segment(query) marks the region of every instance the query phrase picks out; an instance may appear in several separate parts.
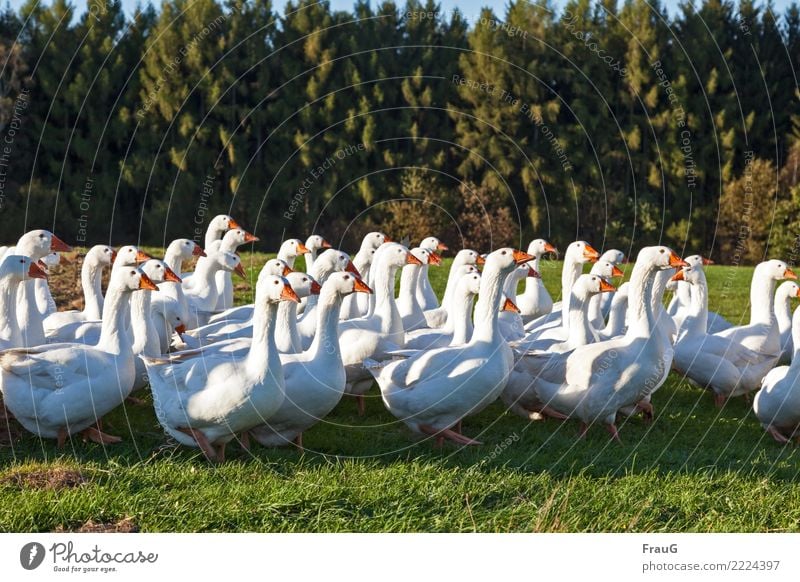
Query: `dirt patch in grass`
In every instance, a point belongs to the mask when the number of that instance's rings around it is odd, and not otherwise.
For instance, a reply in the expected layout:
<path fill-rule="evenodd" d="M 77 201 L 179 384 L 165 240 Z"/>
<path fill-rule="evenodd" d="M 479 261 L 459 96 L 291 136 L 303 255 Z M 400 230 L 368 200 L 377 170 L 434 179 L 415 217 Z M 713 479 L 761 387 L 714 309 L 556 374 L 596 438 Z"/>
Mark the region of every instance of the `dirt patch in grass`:
<path fill-rule="evenodd" d="M 76 533 L 135 533 L 139 532 L 139 528 L 129 516 L 116 521 L 106 522 L 96 522 L 92 520 L 87 521 L 82 525 L 76 528 L 69 528 L 62 526 L 58 526 L 55 531 L 61 533 L 67 532 Z"/>
<path fill-rule="evenodd" d="M 0 484 L 12 486 L 21 489 L 34 489 L 57 490 L 79 487 L 88 482 L 82 473 L 72 468 L 60 467 L 32 469 L 22 469 L 9 472 L 0 478 Z"/>

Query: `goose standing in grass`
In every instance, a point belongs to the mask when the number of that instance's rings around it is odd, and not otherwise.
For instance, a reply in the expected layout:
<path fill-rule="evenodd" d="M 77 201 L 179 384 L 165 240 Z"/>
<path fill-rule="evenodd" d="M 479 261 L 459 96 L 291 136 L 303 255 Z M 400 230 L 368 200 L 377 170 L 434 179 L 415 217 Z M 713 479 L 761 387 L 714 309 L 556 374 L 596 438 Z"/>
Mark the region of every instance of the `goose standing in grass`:
<path fill-rule="evenodd" d="M 138 290 L 157 290 L 155 284 L 141 271 L 132 267 L 118 269 L 112 273 L 105 300 L 101 336 L 96 346 L 89 346 L 78 343 L 57 344 L 7 350 L 0 355 L 0 387 L 7 407 L 27 430 L 44 438 L 55 438 L 61 448 L 68 436 L 80 433 L 97 443 L 108 444 L 121 440 L 103 433 L 99 424 L 103 416 L 118 406 L 130 393 L 134 383 L 135 369 L 131 335 L 126 328 L 132 293 Z"/>
<path fill-rule="evenodd" d="M 800 297 L 800 287 L 795 281 L 787 281 L 779 285 L 775 293 L 775 315 L 779 333 L 781 350 L 779 363 L 784 364 L 788 364 L 791 360 L 793 352 L 793 342 L 791 300 Z"/>
<path fill-rule="evenodd" d="M 553 307 L 553 300 L 545 287 L 541 277 L 531 277 L 526 280 L 524 292 L 517 297 L 517 305 L 520 310 L 520 314 L 525 324 L 537 318 L 550 313 Z M 535 239 L 529 244 L 527 253 L 535 257 L 531 264 L 533 271 L 540 272 L 540 261 L 545 254 L 552 253 L 557 255 L 558 251 L 554 246 L 544 239 Z"/>
<path fill-rule="evenodd" d="M 765 375 L 776 363 L 779 356 L 757 352 L 747 348 L 734 338 L 707 333 L 708 304 L 708 291 L 703 266 L 696 264 L 685 267 L 673 277 L 677 281 L 681 281 L 692 286 L 691 303 L 685 317 L 675 348 L 673 368 L 696 385 L 711 390 L 716 406 L 722 406 L 728 398 L 742 395 L 757 389 Z"/>
<path fill-rule="evenodd" d="M 84 310 L 75 310 L 56 312 L 48 316 L 43 323 L 46 335 L 69 323 L 97 320 L 101 318 L 103 306 L 102 281 L 103 270 L 112 265 L 116 257 L 114 249 L 106 245 L 95 245 L 85 255 L 81 269 L 81 282 L 84 298 Z"/>
<path fill-rule="evenodd" d="M 800 437 L 800 307 L 793 312 L 791 332 L 793 337 L 793 352 L 790 365 L 777 367 L 768 372 L 761 383 L 761 389 L 756 395 L 754 401 L 754 411 L 763 428 L 779 443 L 788 443 L 790 439 Z"/>
<path fill-rule="evenodd" d="M 228 354 L 193 353 L 167 359 L 144 358 L 150 380 L 157 418 L 167 433 L 184 445 L 200 448 L 209 461 L 224 461 L 226 444 L 238 434 L 248 431 L 261 424 L 277 411 L 284 398 L 284 373 L 274 339 L 278 302 L 284 300 L 298 301 L 297 296 L 284 278 L 268 276 L 257 281 L 252 343 L 244 358 L 233 358 Z"/>
<path fill-rule="evenodd" d="M 423 310 L 430 310 L 439 307 L 439 301 L 430 283 L 428 268 L 429 265 L 422 265 L 420 275 L 417 284 L 416 296 Z M 420 243 L 419 247 L 430 252 L 440 252 L 449 250 L 449 247 L 435 237 L 431 236 L 426 238 Z M 441 261 L 437 263 L 430 264 L 440 265 Z"/>
<path fill-rule="evenodd" d="M 354 292 L 371 293 L 370 288 L 352 273 L 338 272 L 330 275 L 321 289 L 317 310 L 317 333 L 309 349 L 300 353 L 282 355 L 286 397 L 277 411 L 268 417 L 267 424 L 253 429 L 249 433 L 263 446 L 281 446 L 293 442 L 302 449 L 302 434 L 328 415 L 340 401 L 346 384 L 346 375 L 338 338 L 339 310 L 344 297 Z"/>
<path fill-rule="evenodd" d="M 435 252 L 418 246 L 410 251 L 419 260 L 419 264 L 409 263 L 402 267 L 401 273 L 399 294 L 397 300 L 397 307 L 403 322 L 403 328 L 407 332 L 427 327 L 427 323 L 422 305 L 416 292 L 419 285 L 419 280 L 423 275 L 421 270 L 428 265 L 441 265 L 441 259 Z"/>
<path fill-rule="evenodd" d="M 478 412 L 497 399 L 504 388 L 513 365 L 513 354 L 499 330 L 498 317 L 503 298 L 502 287 L 505 279 L 517 265 L 531 261 L 534 257 L 518 250 L 503 248 L 490 253 L 486 259 L 476 311 L 476 320 L 472 338 L 467 345 L 430 350 L 411 358 L 383 363 L 367 359 L 364 364 L 374 376 L 380 387 L 383 400 L 388 410 L 415 432 L 435 436 L 440 445 L 447 438 L 461 445 L 481 444 L 452 430 L 464 417 Z"/>
<path fill-rule="evenodd" d="M 428 327 L 433 328 L 438 328 L 444 326 L 447 321 L 449 313 L 453 307 L 453 296 L 457 284 L 464 272 L 462 267 L 469 266 L 479 266 L 484 264 L 484 260 L 475 250 L 469 249 L 462 249 L 456 254 L 451 265 L 442 301 L 440 306 L 434 309 L 425 310 L 424 314 Z"/>

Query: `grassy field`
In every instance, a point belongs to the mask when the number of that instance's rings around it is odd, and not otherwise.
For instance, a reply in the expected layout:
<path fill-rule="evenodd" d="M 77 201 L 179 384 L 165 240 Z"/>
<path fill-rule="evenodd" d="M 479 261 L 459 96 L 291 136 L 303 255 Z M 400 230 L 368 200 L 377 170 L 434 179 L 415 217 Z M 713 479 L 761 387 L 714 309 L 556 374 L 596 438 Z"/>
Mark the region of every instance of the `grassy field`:
<path fill-rule="evenodd" d="M 637 417 L 620 424 L 622 445 L 610 442 L 606 431 L 594 429 L 579 442 L 576 422 L 529 421 L 506 413 L 499 403 L 464 423 L 465 433 L 486 443 L 481 447 L 436 449 L 430 440 L 419 440 L 384 410 L 376 388 L 369 394 L 366 417 L 357 417 L 355 401 L 345 398 L 330 417 L 304 435 L 307 451 L 254 448 L 248 455 L 233 443 L 228 449 L 229 462 L 219 467 L 207 464 L 198 452 L 169 443 L 150 409 L 127 405 L 106 417 L 106 431 L 123 436 L 124 443 L 107 448 L 75 439 L 59 452 L 53 443 L 22 434 L 0 444 L 0 531 L 105 530 L 188 531 L 800 531 L 800 457 L 794 448 L 779 446 L 761 430 L 747 402 L 740 398 L 717 410 L 708 393 L 693 388 L 674 373 L 653 399 L 657 415 L 650 426 Z M 710 267 L 711 307 L 733 321 L 745 320 L 751 268 Z M 561 263 L 546 262 L 542 268 L 545 282 L 556 298 Z M 433 269 L 434 286 L 441 291 L 447 269 Z M 245 256 L 245 263 L 256 273 L 264 256 Z M 236 298 L 244 301 L 251 290 L 239 289 Z"/>

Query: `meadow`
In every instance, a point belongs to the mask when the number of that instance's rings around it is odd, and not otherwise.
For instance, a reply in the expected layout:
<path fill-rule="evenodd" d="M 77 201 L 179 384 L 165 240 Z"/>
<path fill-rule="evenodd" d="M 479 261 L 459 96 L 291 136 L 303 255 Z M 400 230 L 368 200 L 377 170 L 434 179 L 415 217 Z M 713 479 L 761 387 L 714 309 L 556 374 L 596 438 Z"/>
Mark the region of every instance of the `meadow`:
<path fill-rule="evenodd" d="M 709 396 L 674 373 L 654 396 L 655 418 L 649 425 L 638 417 L 619 422 L 622 444 L 612 442 L 605 431 L 596 427 L 581 441 L 575 421 L 529 421 L 507 413 L 499 402 L 464 423 L 464 433 L 485 443 L 479 447 L 434 446 L 433 440 L 416 438 L 384 409 L 376 387 L 368 395 L 366 416 L 358 417 L 354 400 L 346 397 L 329 417 L 304 435 L 305 450 L 252 448 L 249 454 L 232 442 L 225 465 L 210 465 L 199 452 L 168 441 L 149 406 L 124 405 L 105 418 L 105 431 L 122 436 L 125 442 L 107 448 L 75 438 L 59 451 L 53 441 L 37 439 L 11 424 L 0 430 L 0 531 L 118 531 L 407 532 L 440 531 L 523 532 L 800 531 L 800 456 L 794 446 L 780 447 L 761 429 L 744 397 L 717 409 Z M 752 268 L 709 266 L 710 307 L 736 323 L 748 319 L 748 291 Z M 558 296 L 561 262 L 547 261 L 540 268 L 554 299 Z M 254 279 L 266 254 L 242 254 Z M 442 292 L 449 262 L 432 272 L 433 287 Z M 237 288 L 237 302 L 246 302 L 253 288 Z M 145 390 L 135 395 L 150 402 Z"/>

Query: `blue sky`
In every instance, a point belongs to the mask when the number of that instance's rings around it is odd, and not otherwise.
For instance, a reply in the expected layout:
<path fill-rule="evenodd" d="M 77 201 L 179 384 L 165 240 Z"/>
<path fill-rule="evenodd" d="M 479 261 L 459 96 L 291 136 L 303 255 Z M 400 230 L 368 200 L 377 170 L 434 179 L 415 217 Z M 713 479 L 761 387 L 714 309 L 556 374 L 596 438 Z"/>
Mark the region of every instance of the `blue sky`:
<path fill-rule="evenodd" d="M 457 6 L 470 21 L 478 14 L 482 6 L 491 6 L 498 15 L 503 14 L 506 0 L 440 0 L 443 11 L 448 11 Z M 338 10 L 350 10 L 354 4 L 353 0 L 329 0 L 332 7 Z M 781 14 L 792 0 L 773 0 L 773 8 Z M 674 13 L 681 0 L 661 0 L 665 2 L 670 13 Z M 126 10 L 129 14 L 135 9 L 138 0 L 122 0 Z M 85 11 L 86 0 L 71 0 L 78 9 L 78 13 Z M 282 12 L 286 0 L 273 0 L 274 5 Z M 18 8 L 26 0 L 10 0 L 11 7 Z M 556 6 L 565 4 L 565 0 L 554 0 Z M 405 0 L 395 0 L 396 4 L 403 5 Z M 160 4 L 160 0 L 151 0 L 154 5 Z M 620 4 L 624 0 L 618 0 Z"/>

